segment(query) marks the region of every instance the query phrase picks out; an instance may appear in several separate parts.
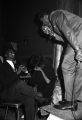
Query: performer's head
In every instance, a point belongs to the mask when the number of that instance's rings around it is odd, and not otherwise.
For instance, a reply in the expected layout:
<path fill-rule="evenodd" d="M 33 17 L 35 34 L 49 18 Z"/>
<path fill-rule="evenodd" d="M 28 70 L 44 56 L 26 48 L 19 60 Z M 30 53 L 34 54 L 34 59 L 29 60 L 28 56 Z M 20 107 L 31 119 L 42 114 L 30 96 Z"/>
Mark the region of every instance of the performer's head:
<path fill-rule="evenodd" d="M 53 29 L 51 23 L 49 19 L 49 16 L 48 15 L 44 15 L 41 19 L 42 23 L 42 29 L 44 33 L 48 35 L 49 33 L 49 36 L 52 31 L 53 33 Z"/>
<path fill-rule="evenodd" d="M 60 13 L 55 11 L 53 11 L 49 14 L 42 15 L 44 16 L 41 18 L 42 24 L 42 29 L 45 34 L 52 36 L 55 34 L 59 34 L 57 35 L 61 36 L 61 34 L 58 28 L 55 23 L 55 21 L 58 15 L 59 17 Z"/>

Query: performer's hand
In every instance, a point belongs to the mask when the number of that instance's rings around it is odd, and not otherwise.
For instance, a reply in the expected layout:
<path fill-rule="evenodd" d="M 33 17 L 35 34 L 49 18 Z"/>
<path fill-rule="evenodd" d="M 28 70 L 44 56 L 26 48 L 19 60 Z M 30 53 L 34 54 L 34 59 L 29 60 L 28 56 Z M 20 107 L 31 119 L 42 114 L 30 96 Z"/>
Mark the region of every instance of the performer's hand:
<path fill-rule="evenodd" d="M 78 62 L 82 62 L 82 50 L 81 49 L 76 52 L 76 57 L 75 57 Z"/>
<path fill-rule="evenodd" d="M 50 35 L 52 36 L 53 34 L 51 29 L 47 26 L 42 26 L 42 29 L 45 34 Z"/>
<path fill-rule="evenodd" d="M 42 29 L 44 33 L 48 35 L 53 36 L 56 40 L 60 41 L 64 42 L 63 41 L 62 37 L 53 32 L 52 29 L 47 26 L 42 26 Z"/>
<path fill-rule="evenodd" d="M 54 36 L 56 40 L 64 42 L 61 36 L 60 36 L 55 33 L 53 33 L 53 38 Z"/>

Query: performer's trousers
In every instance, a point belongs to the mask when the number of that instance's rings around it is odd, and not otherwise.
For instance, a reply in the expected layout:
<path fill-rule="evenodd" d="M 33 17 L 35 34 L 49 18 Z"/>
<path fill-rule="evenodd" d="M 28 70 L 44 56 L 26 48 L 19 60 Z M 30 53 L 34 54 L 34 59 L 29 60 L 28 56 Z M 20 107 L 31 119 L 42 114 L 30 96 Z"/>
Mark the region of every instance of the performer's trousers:
<path fill-rule="evenodd" d="M 62 71 L 64 80 L 65 88 L 65 95 L 66 99 L 70 101 L 74 99 L 73 98 L 76 100 L 81 100 L 82 102 L 82 62 L 79 63 L 75 61 L 77 60 L 74 59 L 75 55 L 75 53 L 73 49 L 70 47 L 68 47 L 66 51 L 66 53 L 64 57 L 64 59 L 62 65 Z"/>

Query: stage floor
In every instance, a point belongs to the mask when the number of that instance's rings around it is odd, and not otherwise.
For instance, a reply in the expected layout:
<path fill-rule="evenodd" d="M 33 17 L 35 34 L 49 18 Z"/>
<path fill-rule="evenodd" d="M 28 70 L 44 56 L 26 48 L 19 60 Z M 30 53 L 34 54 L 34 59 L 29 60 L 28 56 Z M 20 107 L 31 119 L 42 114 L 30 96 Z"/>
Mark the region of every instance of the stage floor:
<path fill-rule="evenodd" d="M 41 115 L 44 116 L 47 114 L 51 113 L 51 114 L 63 119 L 64 120 L 82 120 L 82 103 L 78 103 L 78 107 L 77 111 L 65 110 L 59 110 L 54 108 L 53 105 L 52 103 L 52 105 L 48 105 L 41 107 L 40 112 L 41 110 Z"/>

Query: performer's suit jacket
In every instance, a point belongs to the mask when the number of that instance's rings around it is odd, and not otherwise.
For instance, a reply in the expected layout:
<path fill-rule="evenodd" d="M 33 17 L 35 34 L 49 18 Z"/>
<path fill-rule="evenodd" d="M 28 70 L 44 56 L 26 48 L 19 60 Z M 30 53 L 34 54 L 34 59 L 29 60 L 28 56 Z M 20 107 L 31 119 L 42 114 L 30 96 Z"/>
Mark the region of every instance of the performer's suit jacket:
<path fill-rule="evenodd" d="M 6 97 L 8 94 L 7 94 L 8 92 L 11 92 L 12 93 L 12 89 L 14 85 L 18 82 L 18 77 L 17 75 L 9 64 L 9 63 L 7 63 L 6 61 L 2 65 L 0 69 L 0 96 L 2 95 L 2 96 L 5 96 Z M 4 94 L 4 93 L 6 93 Z M 5 92 L 4 91 L 5 91 Z M 6 96 L 5 95 L 6 95 Z"/>
<path fill-rule="evenodd" d="M 63 38 L 64 35 L 68 43 L 70 43 L 70 44 L 73 48 L 74 49 L 76 50 L 78 45 L 79 48 L 82 48 L 82 18 L 81 18 L 78 16 L 74 14 L 64 10 L 58 10 L 51 12 L 49 15 L 49 20 L 51 24 L 53 27 L 54 32 L 56 33 Z M 45 21 L 44 19 L 44 23 L 46 23 Z M 63 41 L 65 40 L 64 38 Z M 48 25 L 47 23 L 46 25 Z"/>

